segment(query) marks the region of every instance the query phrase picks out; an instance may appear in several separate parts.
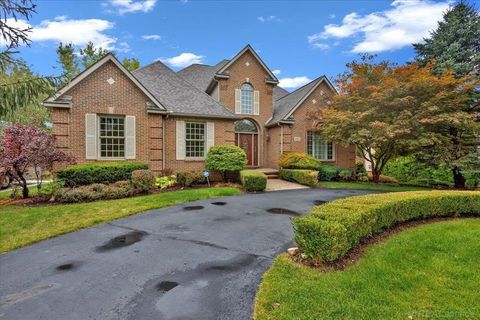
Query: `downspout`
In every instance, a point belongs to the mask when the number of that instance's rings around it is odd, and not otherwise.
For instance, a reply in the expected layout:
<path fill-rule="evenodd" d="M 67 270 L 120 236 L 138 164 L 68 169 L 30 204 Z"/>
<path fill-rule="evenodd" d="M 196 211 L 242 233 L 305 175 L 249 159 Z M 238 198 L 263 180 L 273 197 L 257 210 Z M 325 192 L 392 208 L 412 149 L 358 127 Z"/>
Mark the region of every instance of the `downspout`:
<path fill-rule="evenodd" d="M 280 132 L 281 137 L 280 146 L 280 155 L 284 154 L 283 153 L 283 138 L 284 134 L 283 125 L 280 123 L 277 124 L 280 126 L 281 134 Z"/>
<path fill-rule="evenodd" d="M 165 140 L 165 136 L 167 121 L 166 121 L 168 118 L 171 112 L 170 110 L 166 115 L 164 121 L 163 120 L 162 137 L 162 170 L 165 170 L 166 166 L 165 164 L 166 160 L 166 148 L 167 144 Z"/>

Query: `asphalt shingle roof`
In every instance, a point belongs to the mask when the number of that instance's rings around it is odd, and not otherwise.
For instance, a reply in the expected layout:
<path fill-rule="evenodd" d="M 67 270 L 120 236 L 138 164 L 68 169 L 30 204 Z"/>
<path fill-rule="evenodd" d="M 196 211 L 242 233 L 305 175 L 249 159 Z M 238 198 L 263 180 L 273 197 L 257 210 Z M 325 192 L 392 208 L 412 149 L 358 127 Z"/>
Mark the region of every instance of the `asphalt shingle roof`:
<path fill-rule="evenodd" d="M 172 111 L 176 114 L 194 115 L 233 118 L 237 117 L 226 108 L 203 91 L 194 86 L 178 75 L 162 63 L 158 61 L 137 70 L 132 73 L 142 84 L 168 111 Z"/>
<path fill-rule="evenodd" d="M 288 94 L 284 95 L 280 98 L 274 101 L 273 115 L 267 125 L 270 125 L 278 122 L 284 119 L 287 115 L 298 103 L 314 87 L 318 82 L 322 81 L 324 77 L 323 76 L 316 79 L 294 91 Z M 275 90 L 274 95 L 275 97 Z"/>
<path fill-rule="evenodd" d="M 208 86 L 213 79 L 214 78 L 214 74 L 229 62 L 229 60 L 223 60 L 213 66 L 201 64 L 193 64 L 177 72 L 177 74 L 183 78 L 191 84 L 200 90 L 205 92 L 207 90 Z"/>

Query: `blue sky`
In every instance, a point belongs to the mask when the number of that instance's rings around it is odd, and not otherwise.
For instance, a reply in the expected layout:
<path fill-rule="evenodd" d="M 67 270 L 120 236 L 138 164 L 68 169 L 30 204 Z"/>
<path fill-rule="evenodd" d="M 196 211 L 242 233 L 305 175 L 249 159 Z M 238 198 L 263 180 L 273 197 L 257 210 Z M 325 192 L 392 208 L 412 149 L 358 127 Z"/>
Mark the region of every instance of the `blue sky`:
<path fill-rule="evenodd" d="M 411 0 L 381 1 L 210 1 L 113 0 L 92 1 L 45 1 L 39 0 L 37 12 L 29 21 L 15 22 L 33 27 L 31 48 L 21 48 L 21 56 L 38 72 L 45 74 L 60 74 L 55 51 L 58 41 L 71 42 L 80 48 L 90 39 L 96 44 L 116 51 L 118 57 L 136 57 L 145 65 L 159 59 L 175 70 L 196 62 L 214 64 L 225 58 L 230 58 L 247 44 L 251 44 L 270 68 L 275 71 L 283 86 L 291 90 L 323 74 L 334 77 L 345 70 L 345 64 L 355 58 L 362 52 L 376 53 L 380 58 L 402 63 L 412 59 L 414 54 L 410 43 L 419 41 L 435 27 L 442 14 L 454 2 Z"/>

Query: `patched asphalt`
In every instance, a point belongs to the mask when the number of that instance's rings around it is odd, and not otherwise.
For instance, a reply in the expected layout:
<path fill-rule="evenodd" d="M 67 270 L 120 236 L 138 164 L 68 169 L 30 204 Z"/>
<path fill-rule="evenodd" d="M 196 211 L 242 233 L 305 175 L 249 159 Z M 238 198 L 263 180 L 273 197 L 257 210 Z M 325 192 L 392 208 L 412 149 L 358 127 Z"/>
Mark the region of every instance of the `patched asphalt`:
<path fill-rule="evenodd" d="M 255 293 L 262 276 L 277 255 L 292 245 L 293 231 L 290 218 L 305 213 L 315 204 L 339 198 L 372 193 L 367 191 L 349 190 L 303 189 L 211 199 L 146 212 L 61 236 L 1 255 L 0 260 L 0 319 L 46 319 L 50 320 L 119 319 L 250 319 Z"/>

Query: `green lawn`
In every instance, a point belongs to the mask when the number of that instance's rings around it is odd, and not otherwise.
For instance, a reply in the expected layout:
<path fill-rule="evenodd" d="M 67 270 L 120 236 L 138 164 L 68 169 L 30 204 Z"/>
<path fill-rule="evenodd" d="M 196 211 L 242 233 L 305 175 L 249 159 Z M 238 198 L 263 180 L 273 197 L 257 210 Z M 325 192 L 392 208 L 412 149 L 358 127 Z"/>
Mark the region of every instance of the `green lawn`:
<path fill-rule="evenodd" d="M 0 253 L 4 252 L 49 238 L 100 223 L 123 217 L 147 210 L 169 206 L 191 201 L 216 197 L 237 195 L 241 193 L 239 189 L 231 187 L 192 189 L 114 200 L 75 204 L 34 206 L 0 206 Z"/>
<path fill-rule="evenodd" d="M 320 187 L 336 189 L 348 189 L 371 190 L 375 190 L 392 192 L 411 191 L 431 190 L 430 188 L 410 186 L 400 186 L 385 184 L 379 184 L 356 182 L 338 182 L 320 181 L 319 184 Z"/>
<path fill-rule="evenodd" d="M 323 273 L 294 263 L 285 255 L 280 256 L 265 275 L 256 299 L 255 320 L 312 319 L 479 319 L 480 311 L 480 271 L 480 219 L 457 219 L 420 226 L 407 230 L 394 236 L 387 241 L 368 248 L 363 258 L 353 266 L 344 271 Z"/>

